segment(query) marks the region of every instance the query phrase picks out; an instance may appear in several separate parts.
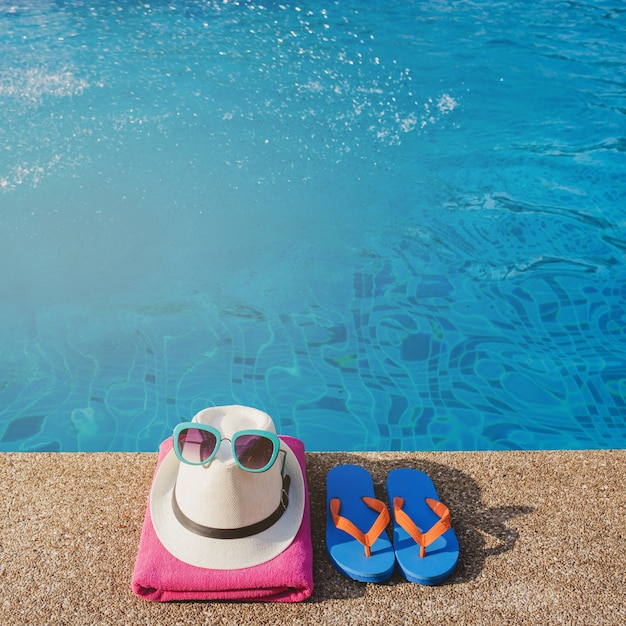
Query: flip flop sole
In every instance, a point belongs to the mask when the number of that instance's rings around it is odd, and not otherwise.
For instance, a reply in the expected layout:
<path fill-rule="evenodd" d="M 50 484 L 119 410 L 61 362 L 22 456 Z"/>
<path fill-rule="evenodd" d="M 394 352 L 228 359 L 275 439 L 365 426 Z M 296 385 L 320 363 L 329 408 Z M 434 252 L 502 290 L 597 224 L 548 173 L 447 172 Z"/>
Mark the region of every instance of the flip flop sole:
<path fill-rule="evenodd" d="M 403 574 L 409 581 L 425 585 L 436 585 L 447 579 L 453 572 L 457 565 L 459 554 L 459 545 L 454 530 L 450 528 L 426 547 L 426 555 L 420 558 L 420 548 L 409 534 L 393 519 L 393 544 L 398 565 Z M 401 468 L 390 472 L 387 479 L 387 489 L 388 501 L 393 509 L 393 499 L 398 496 L 404 498 L 403 510 L 417 526 L 421 532 L 426 532 L 440 520 L 424 499 L 440 500 L 434 485 L 429 476 L 421 471 L 408 468 Z"/>
<path fill-rule="evenodd" d="M 365 556 L 365 547 L 349 534 L 335 527 L 330 510 L 330 500 L 338 497 L 341 503 L 340 515 L 351 521 L 364 532 L 368 530 L 377 518 L 377 514 L 362 501 L 363 496 L 375 497 L 373 484 L 370 474 L 362 467 L 354 465 L 341 465 L 335 467 L 328 472 L 326 480 L 327 491 L 326 512 L 326 546 L 329 557 L 335 568 L 348 577 L 363 582 L 383 582 L 392 575 L 395 565 L 394 551 L 386 532 L 381 533 L 371 547 L 371 556 Z"/>

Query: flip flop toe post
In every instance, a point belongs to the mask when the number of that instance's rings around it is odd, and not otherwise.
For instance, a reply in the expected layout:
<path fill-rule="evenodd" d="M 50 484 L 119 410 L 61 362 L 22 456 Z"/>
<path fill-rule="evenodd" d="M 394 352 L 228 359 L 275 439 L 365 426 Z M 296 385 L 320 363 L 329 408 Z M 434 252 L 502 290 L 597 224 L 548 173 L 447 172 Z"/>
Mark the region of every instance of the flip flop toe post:
<path fill-rule="evenodd" d="M 330 470 L 327 475 L 326 547 L 332 564 L 343 574 L 358 581 L 367 582 L 383 582 L 392 575 L 395 565 L 395 557 L 393 548 L 385 530 L 390 520 L 388 510 L 384 503 L 375 498 L 373 483 L 370 475 L 363 467 L 352 465 L 339 465 Z"/>
<path fill-rule="evenodd" d="M 449 509 L 440 501 L 432 480 L 424 473 L 414 469 L 402 468 L 389 473 L 387 481 L 387 492 L 393 519 L 393 542 L 397 563 L 403 574 L 409 581 L 425 585 L 436 585 L 447 579 L 453 572 L 458 562 L 459 550 L 458 540 L 451 525 Z"/>

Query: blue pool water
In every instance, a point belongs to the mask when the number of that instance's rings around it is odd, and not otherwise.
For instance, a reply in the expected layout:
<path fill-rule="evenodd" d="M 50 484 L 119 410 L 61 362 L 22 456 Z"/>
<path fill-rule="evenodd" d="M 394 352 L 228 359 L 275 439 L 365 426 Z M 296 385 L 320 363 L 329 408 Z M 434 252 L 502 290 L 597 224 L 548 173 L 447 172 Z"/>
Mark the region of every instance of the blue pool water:
<path fill-rule="evenodd" d="M 209 405 L 240 403 L 264 409 L 275 419 L 279 432 L 301 437 L 310 450 L 428 450 L 624 448 L 626 439 L 626 11 L 622 2 L 496 1 L 205 2 L 174 0 L 167 2 L 0 2 L 0 450 L 154 450 L 178 421 Z"/>

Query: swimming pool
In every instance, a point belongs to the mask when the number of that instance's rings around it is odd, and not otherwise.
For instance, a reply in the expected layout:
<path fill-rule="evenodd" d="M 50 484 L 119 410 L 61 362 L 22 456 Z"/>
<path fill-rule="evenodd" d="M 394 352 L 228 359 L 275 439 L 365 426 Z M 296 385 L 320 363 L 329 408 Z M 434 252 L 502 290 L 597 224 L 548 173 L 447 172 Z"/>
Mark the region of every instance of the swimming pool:
<path fill-rule="evenodd" d="M 210 405 L 241 403 L 267 410 L 282 433 L 301 437 L 309 450 L 429 450 L 625 448 L 626 444 L 626 68 L 626 11 L 615 1 L 352 2 L 65 2 L 0 3 L 0 293 L 0 450 L 153 450 L 179 421 Z"/>

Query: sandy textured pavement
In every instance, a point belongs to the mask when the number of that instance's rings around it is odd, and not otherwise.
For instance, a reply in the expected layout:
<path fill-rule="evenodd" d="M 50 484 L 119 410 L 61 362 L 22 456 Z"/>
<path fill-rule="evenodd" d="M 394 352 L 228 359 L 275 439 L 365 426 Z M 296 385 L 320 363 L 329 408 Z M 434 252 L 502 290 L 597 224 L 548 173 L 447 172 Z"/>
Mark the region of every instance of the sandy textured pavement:
<path fill-rule="evenodd" d="M 145 624 L 150 626 L 184 624 L 318 624 L 585 624 L 626 624 L 626 451 L 570 451 L 560 452 L 414 453 L 307 453 L 307 465 L 313 531 L 315 594 L 301 604 L 150 603 L 133 595 L 130 582 L 157 454 L 109 453 L 0 453 L 0 624 Z M 362 463 L 373 475 L 378 496 L 384 499 L 385 476 L 393 467 L 414 467 L 427 472 L 434 480 L 442 500 L 448 504 L 461 548 L 459 568 L 446 583 L 433 589 L 409 583 L 396 573 L 390 582 L 378 585 L 357 583 L 341 576 L 329 563 L 324 547 L 325 475 L 337 463 Z"/>

